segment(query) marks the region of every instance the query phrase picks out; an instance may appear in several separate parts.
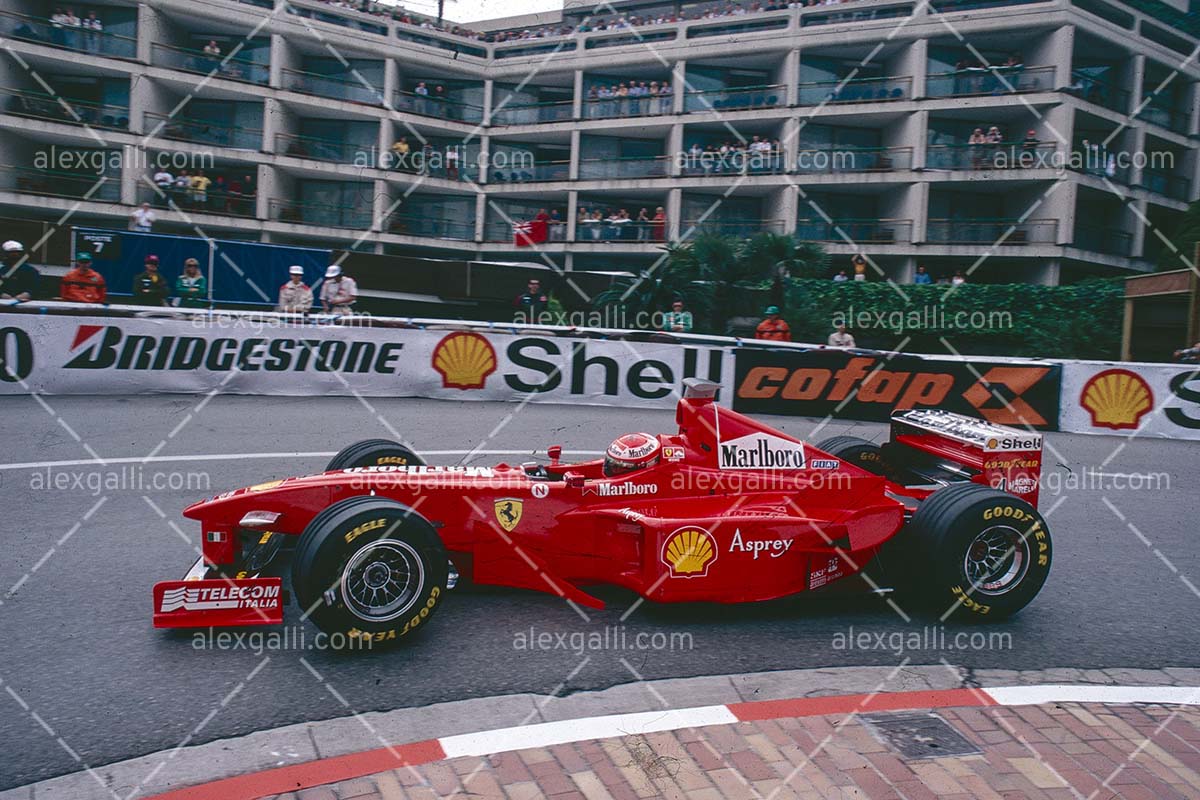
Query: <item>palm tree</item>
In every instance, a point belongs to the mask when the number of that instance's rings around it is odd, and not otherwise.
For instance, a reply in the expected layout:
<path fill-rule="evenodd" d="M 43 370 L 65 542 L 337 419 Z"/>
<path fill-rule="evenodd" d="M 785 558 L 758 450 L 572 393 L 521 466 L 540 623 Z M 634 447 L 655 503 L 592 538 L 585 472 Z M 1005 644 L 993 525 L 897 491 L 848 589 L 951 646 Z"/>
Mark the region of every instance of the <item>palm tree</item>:
<path fill-rule="evenodd" d="M 619 278 L 607 289 L 597 295 L 593 301 L 595 307 L 602 309 L 609 306 L 622 308 L 627 318 L 643 313 L 648 315 L 669 309 L 676 299 L 683 300 L 695 318 L 706 319 L 710 306 L 710 294 L 700 281 L 700 269 L 689 246 L 672 243 L 665 246 L 666 256 L 645 274 Z"/>

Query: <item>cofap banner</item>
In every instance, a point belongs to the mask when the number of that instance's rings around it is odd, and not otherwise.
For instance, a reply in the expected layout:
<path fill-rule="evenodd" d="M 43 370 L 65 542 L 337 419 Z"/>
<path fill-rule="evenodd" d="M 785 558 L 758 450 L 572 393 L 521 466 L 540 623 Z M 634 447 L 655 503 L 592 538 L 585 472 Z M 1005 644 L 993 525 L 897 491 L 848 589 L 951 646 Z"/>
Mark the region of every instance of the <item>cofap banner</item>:
<path fill-rule="evenodd" d="M 1171 365 L 1135 363 L 1089 362 L 1065 362 L 1063 368 L 1060 426 L 1061 431 L 1081 433 L 1139 435 L 1200 440 L 1200 369 L 1194 365 Z"/>
<path fill-rule="evenodd" d="M 575 403 L 672 408 L 687 376 L 719 381 L 732 376 L 732 356 L 721 347 L 482 332 L 299 323 L 280 318 L 221 316 L 143 318 L 17 314 L 0 314 L 0 352 L 3 358 L 1 393 L 89 394 L 200 393 L 215 390 L 232 394 L 303 395 L 324 394 Z"/>

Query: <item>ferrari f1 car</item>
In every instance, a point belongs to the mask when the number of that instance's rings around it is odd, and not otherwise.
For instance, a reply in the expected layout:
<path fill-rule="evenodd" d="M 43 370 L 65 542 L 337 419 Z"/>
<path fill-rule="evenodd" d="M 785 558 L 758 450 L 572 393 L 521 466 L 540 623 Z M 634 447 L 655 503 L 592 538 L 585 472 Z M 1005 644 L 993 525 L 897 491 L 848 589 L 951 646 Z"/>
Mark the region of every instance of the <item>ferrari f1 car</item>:
<path fill-rule="evenodd" d="M 460 576 L 481 584 L 540 590 L 586 606 L 603 606 L 586 588 L 600 583 L 624 587 L 653 602 L 754 602 L 820 589 L 861 572 L 884 549 L 889 582 L 909 581 L 943 612 L 989 620 L 1015 613 L 1031 601 L 1045 582 L 1052 558 L 1050 537 L 1037 508 L 1042 436 L 928 408 L 894 413 L 890 440 L 883 445 L 841 435 L 814 446 L 715 404 L 716 385 L 690 379 L 676 410 L 677 434 L 629 434 L 616 439 L 604 459 L 564 464 L 560 447 L 549 447 L 549 464 L 428 467 L 413 451 L 393 441 L 369 440 L 344 448 L 321 474 L 277 480 L 220 494 L 183 511 L 202 526 L 202 555 L 182 580 L 158 583 L 154 589 L 154 625 L 160 628 L 279 624 L 291 595 L 322 630 L 386 643 L 426 627 Z"/>

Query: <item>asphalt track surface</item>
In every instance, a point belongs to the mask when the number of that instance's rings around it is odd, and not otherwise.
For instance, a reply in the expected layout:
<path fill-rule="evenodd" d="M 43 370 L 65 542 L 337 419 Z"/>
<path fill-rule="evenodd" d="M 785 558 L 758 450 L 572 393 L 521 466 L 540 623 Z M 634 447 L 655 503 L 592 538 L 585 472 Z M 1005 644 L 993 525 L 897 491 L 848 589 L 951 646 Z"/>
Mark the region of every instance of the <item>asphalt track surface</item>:
<path fill-rule="evenodd" d="M 199 743 L 288 724 L 471 697 L 523 692 L 568 694 L 637 680 L 805 667 L 950 663 L 977 669 L 1090 668 L 1200 666 L 1200 564 L 1197 442 L 1049 434 L 1047 480 L 1042 503 L 1055 544 L 1054 565 L 1043 593 L 1022 614 L 1000 625 L 944 630 L 1012 634 L 978 649 L 914 647 L 901 651 L 895 634 L 917 634 L 938 620 L 918 614 L 908 624 L 876 597 L 788 601 L 753 606 L 639 607 L 621 623 L 635 598 L 618 591 L 602 592 L 610 607 L 585 621 L 558 598 L 528 591 L 456 590 L 429 628 L 402 648 L 364 654 L 293 648 L 267 651 L 197 647 L 191 636 L 152 629 L 150 591 L 154 581 L 181 576 L 193 560 L 199 527 L 179 514 L 188 503 L 226 489 L 322 469 L 326 456 L 247 457 L 251 454 L 330 452 L 357 439 L 389 436 L 389 424 L 423 450 L 531 450 L 559 442 L 569 450 L 601 450 L 618 432 L 673 430 L 673 413 L 605 407 L 528 405 L 514 415 L 515 404 L 371 399 L 371 409 L 353 398 L 215 397 L 196 412 L 197 398 L 181 396 L 110 397 L 0 398 L 0 486 L 4 509 L 0 602 L 0 789 L 187 743 Z M 105 459 L 227 454 L 219 459 L 150 462 L 140 468 L 145 481 L 161 473 L 192 473 L 193 488 L 98 487 L 128 464 L 22 467 L 10 465 L 90 459 L 89 447 Z M 661 649 L 614 648 L 617 630 L 631 643 L 637 634 L 691 634 Z M 886 435 L 881 424 L 829 423 L 813 439 L 849 432 L 878 440 Z M 771 422 L 793 435 L 809 439 L 818 421 L 777 417 Z M 610 645 L 584 649 L 577 638 L 609 627 Z M 530 628 L 554 640 L 547 650 L 522 646 Z M 871 638 L 869 649 L 844 646 L 850 628 Z M 289 631 L 304 630 L 311 646 L 316 630 L 297 623 L 294 605 L 286 620 Z M 471 463 L 521 462 L 524 456 L 484 456 Z M 1085 469 L 1104 472 L 1082 486 Z M 458 455 L 429 461 L 457 464 Z"/>

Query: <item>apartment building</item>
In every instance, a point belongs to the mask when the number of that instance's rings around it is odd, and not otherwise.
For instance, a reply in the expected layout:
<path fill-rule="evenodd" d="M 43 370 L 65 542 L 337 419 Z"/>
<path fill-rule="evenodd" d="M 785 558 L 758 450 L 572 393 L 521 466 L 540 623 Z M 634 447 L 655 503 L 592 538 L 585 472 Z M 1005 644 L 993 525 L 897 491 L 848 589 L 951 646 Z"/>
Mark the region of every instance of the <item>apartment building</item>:
<path fill-rule="evenodd" d="M 935 274 L 979 265 L 974 280 L 1054 283 L 1151 269 L 1169 232 L 1197 193 L 1200 120 L 1196 37 L 1181 30 L 1182 7 L 1099 0 L 864 0 L 818 5 L 634 2 L 486 23 L 479 31 L 553 29 L 546 36 L 491 41 L 309 0 L 155 0 L 75 4 L 74 17 L 100 20 L 102 29 L 63 20 L 67 7 L 42 0 L 11 0 L 1 14 L 0 216 L 121 227 L 139 202 L 158 206 L 155 231 L 443 257 L 546 260 L 562 268 L 638 270 L 661 258 L 663 244 L 713 230 L 739 234 L 774 231 L 823 242 L 836 259 L 864 251 L 892 277 L 908 281 L 919 263 Z M 547 242 L 519 248 L 513 229 L 544 211 L 554 216 Z M 204 194 L 154 183 L 154 175 L 185 170 L 212 180 Z M 629 96 L 619 87 L 644 84 L 653 92 Z M 608 221 L 623 208 L 634 222 Z M 618 12 L 639 24 L 614 25 Z"/>

